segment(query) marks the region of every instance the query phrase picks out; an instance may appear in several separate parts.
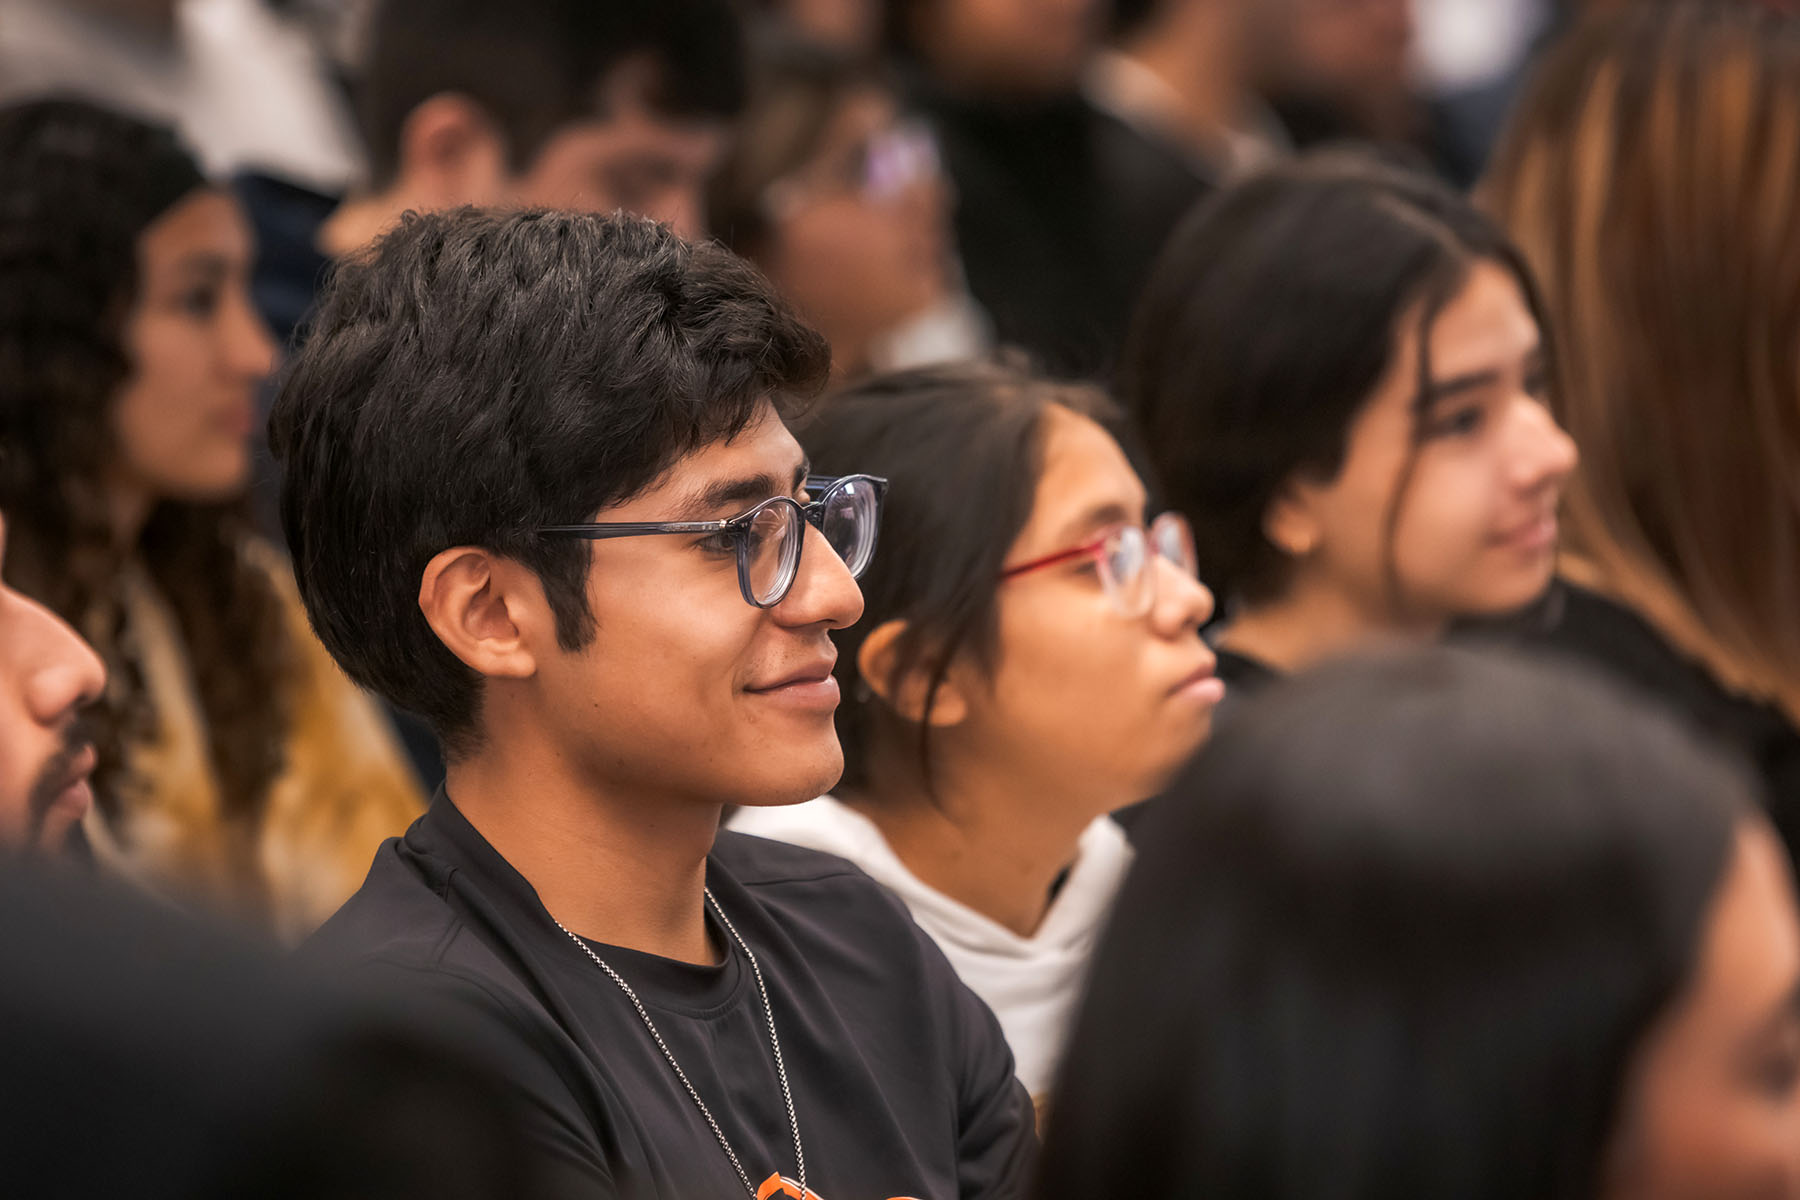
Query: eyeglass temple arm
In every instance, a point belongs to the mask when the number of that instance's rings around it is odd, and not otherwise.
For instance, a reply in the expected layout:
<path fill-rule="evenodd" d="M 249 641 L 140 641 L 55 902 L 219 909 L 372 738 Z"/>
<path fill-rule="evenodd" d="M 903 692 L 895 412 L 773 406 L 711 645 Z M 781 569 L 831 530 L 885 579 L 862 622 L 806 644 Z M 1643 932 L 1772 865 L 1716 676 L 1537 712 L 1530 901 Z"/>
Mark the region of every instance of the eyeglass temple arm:
<path fill-rule="evenodd" d="M 1092 542 L 1080 546 L 1074 547 L 1037 559 L 1028 561 L 1003 570 L 1000 575 L 1003 580 L 1032 571 L 1093 554 L 1101 542 Z"/>
<path fill-rule="evenodd" d="M 594 540 L 661 534 L 683 534 L 720 532 L 733 527 L 734 520 L 699 522 L 621 523 L 560 525 L 540 527 L 537 532 L 541 534 L 574 536 Z"/>

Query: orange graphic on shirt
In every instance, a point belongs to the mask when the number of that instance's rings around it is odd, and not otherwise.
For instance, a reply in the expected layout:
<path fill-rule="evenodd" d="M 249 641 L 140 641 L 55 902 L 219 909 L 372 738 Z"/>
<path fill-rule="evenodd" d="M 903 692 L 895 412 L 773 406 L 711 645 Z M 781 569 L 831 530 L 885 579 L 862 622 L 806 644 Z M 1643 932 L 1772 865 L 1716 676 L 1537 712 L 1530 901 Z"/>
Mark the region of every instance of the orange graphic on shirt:
<path fill-rule="evenodd" d="M 817 1191 L 808 1187 L 803 1195 L 800 1184 L 776 1172 L 764 1181 L 757 1191 L 755 1200 L 771 1200 L 775 1197 L 784 1197 L 788 1200 L 824 1200 Z M 910 1197 L 894 1197 L 889 1200 L 915 1200 Z"/>

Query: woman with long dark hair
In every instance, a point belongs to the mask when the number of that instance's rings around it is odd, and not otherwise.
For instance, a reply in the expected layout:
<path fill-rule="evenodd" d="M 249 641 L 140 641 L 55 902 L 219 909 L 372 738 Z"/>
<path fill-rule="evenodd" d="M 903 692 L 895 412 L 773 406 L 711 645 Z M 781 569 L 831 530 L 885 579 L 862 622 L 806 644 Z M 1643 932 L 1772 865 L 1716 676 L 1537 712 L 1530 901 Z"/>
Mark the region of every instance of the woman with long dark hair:
<path fill-rule="evenodd" d="M 1573 669 L 1432 647 L 1332 665 L 1275 686 L 1245 705 L 1146 822 L 1140 857 L 1099 947 L 1046 1136 L 1038 1199 L 1195 1196 L 1293 1200 L 1785 1200 L 1800 1195 L 1800 927 L 1786 855 L 1757 808 L 1749 775 L 1653 708 Z"/>
<path fill-rule="evenodd" d="M 96 856 L 159 893 L 215 904 L 294 936 L 322 920 L 355 888 L 379 839 L 400 832 L 419 808 L 417 790 L 378 713 L 334 668 L 307 628 L 284 561 L 254 534 L 244 504 L 255 390 L 273 366 L 273 348 L 245 293 L 252 251 L 247 224 L 230 194 L 209 184 L 170 132 L 78 101 L 46 100 L 0 110 L 0 509 L 8 517 L 8 581 L 62 615 L 102 652 L 112 683 L 93 716 L 102 758 L 86 832 Z"/>
<path fill-rule="evenodd" d="M 1174 235 L 1141 302 L 1121 370 L 1120 391 L 1140 425 L 1165 494 L 1193 525 L 1200 571 L 1221 598 L 1220 673 L 1230 682 L 1250 685 L 1380 639 L 1431 640 L 1459 619 L 1525 608 L 1545 591 L 1554 570 L 1559 499 L 1576 452 L 1547 409 L 1554 362 L 1529 272 L 1496 226 L 1455 193 L 1422 177 L 1360 159 L 1329 157 L 1277 167 L 1204 203 Z"/>

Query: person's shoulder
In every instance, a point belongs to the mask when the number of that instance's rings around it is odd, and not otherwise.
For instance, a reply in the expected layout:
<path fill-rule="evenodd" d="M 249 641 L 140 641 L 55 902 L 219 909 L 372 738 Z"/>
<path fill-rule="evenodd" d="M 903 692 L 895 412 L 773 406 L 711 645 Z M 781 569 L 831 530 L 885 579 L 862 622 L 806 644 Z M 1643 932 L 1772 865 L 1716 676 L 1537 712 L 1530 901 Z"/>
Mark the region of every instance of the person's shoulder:
<path fill-rule="evenodd" d="M 720 832 L 713 851 L 714 862 L 740 887 L 757 899 L 764 909 L 776 914 L 791 934 L 809 929 L 830 940 L 838 931 L 857 930 L 862 936 L 895 946 L 923 937 L 902 900 L 853 860 L 835 854 L 728 829 Z"/>
<path fill-rule="evenodd" d="M 381 958 L 425 962 L 439 955 L 444 944 L 462 922 L 445 900 L 441 886 L 422 865 L 405 851 L 403 838 L 392 838 L 381 844 L 363 884 L 304 944 L 303 953 L 309 957 L 347 961 Z"/>
<path fill-rule="evenodd" d="M 1680 652 L 1650 621 L 1630 607 L 1599 592 L 1568 581 L 1559 581 L 1532 619 L 1537 628 L 1530 640 L 1547 648 L 1572 653 L 1711 722 L 1751 706 L 1719 685 L 1701 664 Z"/>
<path fill-rule="evenodd" d="M 828 795 L 798 804 L 738 808 L 728 819 L 725 826 L 732 831 L 842 857 L 865 867 L 873 845 L 882 842 L 880 833 L 867 818 L 833 796 Z"/>
<path fill-rule="evenodd" d="M 854 890 L 863 887 L 877 887 L 859 867 L 839 855 L 775 839 L 778 835 L 765 836 L 728 827 L 720 832 L 714 846 L 713 856 L 742 886 L 767 889 L 800 884 L 840 883 Z"/>
<path fill-rule="evenodd" d="M 498 1010 L 536 1009 L 529 988 L 493 947 L 471 927 L 449 899 L 454 869 L 408 849 L 405 839 L 391 839 L 383 844 L 367 877 L 356 893 L 304 943 L 299 954 L 316 969 L 344 974 L 392 992 L 412 996 L 434 995 L 473 1009 Z"/>

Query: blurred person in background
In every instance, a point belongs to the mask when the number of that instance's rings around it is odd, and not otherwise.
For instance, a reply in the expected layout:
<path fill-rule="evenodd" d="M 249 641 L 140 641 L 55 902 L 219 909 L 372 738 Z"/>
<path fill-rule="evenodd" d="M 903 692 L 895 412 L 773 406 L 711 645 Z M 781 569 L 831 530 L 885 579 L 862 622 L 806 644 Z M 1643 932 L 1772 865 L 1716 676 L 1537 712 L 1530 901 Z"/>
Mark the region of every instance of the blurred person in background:
<path fill-rule="evenodd" d="M 277 0 L 0 0 L 0 101 L 71 93 L 150 120 L 175 125 L 212 177 L 224 179 L 246 173 L 316 192 L 340 193 L 362 169 L 362 157 L 348 103 L 328 60 Z"/>
<path fill-rule="evenodd" d="M 979 356 L 987 349 L 987 323 L 964 292 L 950 228 L 949 200 L 932 135 L 921 123 L 901 117 L 893 94 L 880 78 L 853 60 L 804 42 L 772 42 L 757 55 L 750 103 L 709 193 L 709 225 L 725 246 L 751 259 L 832 346 L 834 379 L 842 383 L 867 372 Z"/>
<path fill-rule="evenodd" d="M 1287 153 L 1286 133 L 1253 89 L 1254 0 L 1123 0 L 1115 5 L 1111 44 L 1094 57 L 1084 75 L 1082 88 L 1089 102 L 1165 153 L 1132 156 L 1137 170 L 1122 170 L 1112 184 L 1121 222 L 1115 236 L 1141 281 L 1171 232 L 1198 200 L 1228 181 Z"/>
<path fill-rule="evenodd" d="M 39 1200 L 229 1200 L 252 1196 L 265 1200 L 528 1200 L 561 1198 L 540 1185 L 522 1140 L 520 1106 L 487 1064 L 472 1056 L 454 1016 L 308 975 L 260 946 L 154 905 L 121 887 L 35 862 L 7 862 L 0 875 L 0 1031 L 0 1154 L 7 1194 Z"/>
<path fill-rule="evenodd" d="M 1286 133 L 1256 92 L 1257 0 L 1118 0 L 1114 3 L 1112 43 L 1092 62 L 1083 84 L 1090 100 L 1153 137 L 1163 139 L 1187 161 L 1201 184 L 1216 186 L 1280 156 L 1287 150 Z"/>
<path fill-rule="evenodd" d="M 1187 155 L 1097 107 L 1081 93 L 1081 81 L 1106 29 L 1106 0 L 893 0 L 889 8 L 888 43 L 905 71 L 908 106 L 932 123 L 956 194 L 955 231 L 970 291 L 994 321 L 999 342 L 1021 347 L 1046 368 L 1061 375 L 1104 373 L 1115 361 L 1130 305 L 1167 226 L 1194 198 L 1200 185 Z"/>
<path fill-rule="evenodd" d="M 845 776 L 833 795 L 791 808 L 744 810 L 733 827 L 841 855 L 893 890 L 1001 1021 L 1024 1084 L 1043 1108 L 1095 938 L 1132 857 L 1123 833 L 1107 814 L 1155 793 L 1203 740 L 1222 689 L 1198 629 L 1212 611 L 1212 597 L 1196 579 L 1188 533 L 1180 516 L 1148 512 L 1145 487 L 1103 424 L 1111 406 L 1093 389 L 1050 383 L 1011 366 L 944 366 L 881 377 L 834 398 L 799 428 L 803 447 L 822 468 L 856 462 L 890 479 L 880 551 L 864 581 L 864 619 L 837 636 Z"/>
<path fill-rule="evenodd" d="M 371 163 L 367 190 L 348 199 L 321 230 L 321 248 L 335 257 L 359 249 L 393 225 L 405 210 L 434 211 L 465 205 L 635 212 L 668 223 L 686 238 L 705 233 L 703 185 L 726 147 L 727 126 L 743 105 L 745 67 L 741 25 L 729 0 L 512 0 L 381 0 L 371 21 L 358 106 Z"/>
<path fill-rule="evenodd" d="M 1433 172 L 1461 188 L 1471 184 L 1477 166 L 1429 89 L 1416 57 L 1419 32 L 1415 0 L 1264 0 L 1256 6 L 1255 71 L 1261 90 L 1293 145 L 1301 150 L 1339 142 L 1366 142 L 1387 156 Z"/>
<path fill-rule="evenodd" d="M 334 64 L 295 4 L 272 0 L 0 0 L 0 98 L 13 100 L 72 94 L 159 123 L 173 124 L 198 154 L 210 177 L 230 180 L 245 206 L 260 247 L 253 296 L 284 343 L 297 314 L 289 312 L 307 303 L 317 259 L 311 243 L 318 224 L 362 172 L 365 165 L 351 107 Z M 299 284 L 279 284 L 290 269 L 303 275 Z"/>
<path fill-rule="evenodd" d="M 273 366 L 273 348 L 245 290 L 254 244 L 232 196 L 209 183 L 170 131 L 76 101 L 40 101 L 0 111 L 0 509 L 8 517 L 7 580 L 82 632 L 106 660 L 111 683 L 91 716 L 100 759 L 84 833 L 100 860 L 161 895 L 216 906 L 291 937 L 310 931 L 353 891 L 375 846 L 419 813 L 422 799 L 378 712 L 337 670 L 309 630 L 285 562 L 253 533 L 244 505 L 255 389 Z"/>
<path fill-rule="evenodd" d="M 60 850 L 93 804 L 90 778 L 98 760 L 82 712 L 99 698 L 106 679 L 103 666 L 97 656 L 65 622 L 36 602 L 0 580 L 0 847 L 46 853 Z M 7 529 L 0 517 L 0 570 L 4 569 Z"/>
<path fill-rule="evenodd" d="M 1414 0 L 1264 0 L 1260 7 L 1264 83 L 1297 144 L 1304 148 L 1321 141 L 1350 137 L 1401 143 L 1411 141 L 1419 131 L 1420 112 L 1411 74 L 1411 54 L 1416 34 Z"/>
<path fill-rule="evenodd" d="M 1800 845 L 1800 384 L 1800 156 L 1800 20 L 1742 0 L 1737 3 L 1638 5 L 1578 29 L 1543 60 L 1508 130 L 1482 194 L 1539 273 L 1562 365 L 1555 411 L 1583 449 L 1583 464 L 1570 489 L 1561 586 L 1531 636 L 1607 667 L 1743 749 L 1760 768 L 1789 845 Z"/>
<path fill-rule="evenodd" d="M 763 24 L 772 29 L 858 61 L 872 61 L 881 50 L 886 0 L 753 0 L 751 7 Z"/>
<path fill-rule="evenodd" d="M 1040 1161 L 1039 1200 L 1116 1196 L 1371 1200 L 1789 1200 L 1800 1195 L 1800 923 L 1785 853 L 1755 806 L 1750 775 L 1653 708 L 1572 669 L 1435 647 L 1324 668 L 1251 700 L 1147 822 L 1139 858 L 1093 960 L 1092 986 L 1076 1024 Z"/>
<path fill-rule="evenodd" d="M 1277 167 L 1214 198 L 1192 215 L 1170 242 L 1141 303 L 1121 371 L 1120 392 L 1138 421 L 1165 496 L 1193 525 L 1200 573 L 1219 594 L 1224 618 L 1213 634 L 1222 676 L 1238 692 L 1373 641 L 1434 639 L 1461 617 L 1515 613 L 1542 597 L 1555 571 L 1558 504 L 1577 452 L 1549 412 L 1550 355 L 1528 270 L 1495 224 L 1441 183 L 1353 156 L 1333 155 Z"/>

